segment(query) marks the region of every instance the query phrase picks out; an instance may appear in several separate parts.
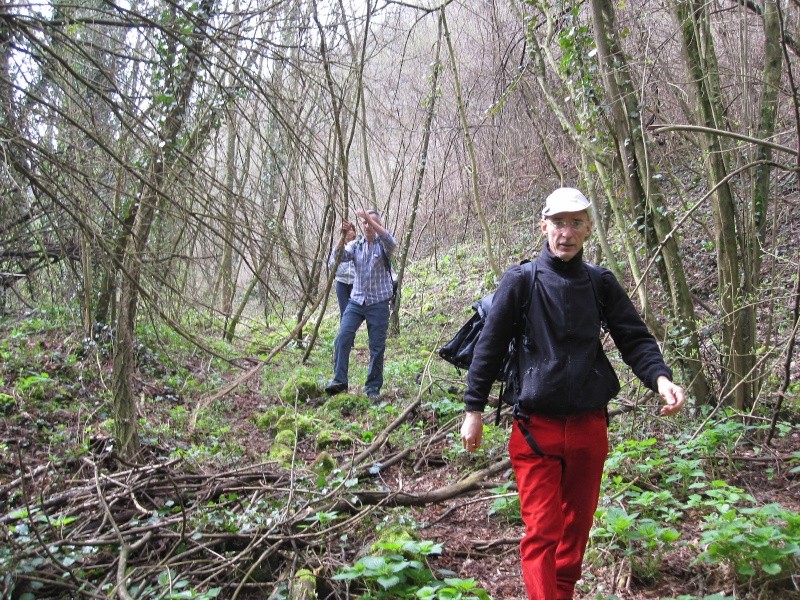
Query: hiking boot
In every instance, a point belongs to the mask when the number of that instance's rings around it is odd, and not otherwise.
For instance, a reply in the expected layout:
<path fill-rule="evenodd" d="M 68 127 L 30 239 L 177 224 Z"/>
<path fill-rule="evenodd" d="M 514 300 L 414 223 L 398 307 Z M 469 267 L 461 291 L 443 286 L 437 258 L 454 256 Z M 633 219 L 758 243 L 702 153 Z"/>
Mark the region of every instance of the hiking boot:
<path fill-rule="evenodd" d="M 329 395 L 333 396 L 347 391 L 347 385 L 342 383 L 333 382 L 325 387 L 325 392 Z"/>

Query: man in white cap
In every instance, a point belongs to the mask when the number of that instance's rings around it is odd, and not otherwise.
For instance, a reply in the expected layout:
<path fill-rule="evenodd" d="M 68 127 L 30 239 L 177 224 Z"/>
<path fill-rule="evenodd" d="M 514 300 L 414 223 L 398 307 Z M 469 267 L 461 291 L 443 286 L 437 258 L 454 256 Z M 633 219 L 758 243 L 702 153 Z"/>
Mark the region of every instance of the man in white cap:
<path fill-rule="evenodd" d="M 685 401 L 684 390 L 672 382 L 672 373 L 663 360 L 659 347 L 619 282 L 609 270 L 583 262 L 583 244 L 591 232 L 590 201 L 576 188 L 559 188 L 546 198 L 540 228 L 547 238 L 526 286 L 521 264 L 510 267 L 502 277 L 469 368 L 465 396 L 466 415 L 460 433 L 465 449 L 474 453 L 482 444 L 483 414 L 493 382 L 513 338 L 518 348 L 502 400 L 514 406 L 514 419 L 509 446 L 526 531 L 520 546 L 523 576 L 529 600 L 572 600 L 598 500 L 604 462 L 608 454 L 607 403 L 619 392 L 619 381 L 599 342 L 601 326 L 607 327 L 622 356 L 638 378 L 663 399 L 662 416 L 679 412 Z"/>

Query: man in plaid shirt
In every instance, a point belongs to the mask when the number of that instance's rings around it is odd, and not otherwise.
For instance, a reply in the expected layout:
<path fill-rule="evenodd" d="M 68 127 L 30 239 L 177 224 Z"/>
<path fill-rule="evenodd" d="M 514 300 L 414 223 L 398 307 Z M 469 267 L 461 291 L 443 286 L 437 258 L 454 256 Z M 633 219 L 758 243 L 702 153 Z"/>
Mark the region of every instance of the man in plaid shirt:
<path fill-rule="evenodd" d="M 384 356 L 393 287 L 389 258 L 396 248 L 397 244 L 393 236 L 384 228 L 378 211 L 360 209 L 356 211 L 364 236 L 359 239 L 345 244 L 346 237 L 354 231 L 354 225 L 345 220 L 342 225 L 342 233 L 337 250 L 341 253 L 341 262 L 353 262 L 355 266 L 355 277 L 350 299 L 341 317 L 339 332 L 335 341 L 334 360 L 334 379 L 324 390 L 331 396 L 348 390 L 349 358 L 357 330 L 363 322 L 367 322 L 370 356 L 369 366 L 364 391 L 370 399 L 377 399 L 383 384 Z"/>

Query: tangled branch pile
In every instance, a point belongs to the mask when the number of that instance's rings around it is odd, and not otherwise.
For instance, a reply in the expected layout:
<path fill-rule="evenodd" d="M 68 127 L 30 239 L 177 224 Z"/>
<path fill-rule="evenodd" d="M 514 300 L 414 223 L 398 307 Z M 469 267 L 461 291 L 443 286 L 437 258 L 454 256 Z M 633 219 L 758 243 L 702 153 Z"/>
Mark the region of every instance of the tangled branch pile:
<path fill-rule="evenodd" d="M 477 489 L 487 479 L 510 468 L 508 459 L 500 460 L 456 483 L 422 493 L 406 493 L 354 484 L 359 478 L 368 480 L 411 453 L 418 458 L 426 455 L 425 449 L 413 448 L 380 456 L 387 435 L 414 411 L 412 405 L 368 448 L 350 458 L 335 486 L 320 486 L 313 470 L 264 462 L 220 472 L 199 472 L 183 459 L 153 459 L 149 465 L 125 465 L 112 452 L 82 458 L 80 465 L 43 465 L 32 470 L 20 469 L 25 474 L 1 487 L 0 494 L 10 509 L 0 520 L 0 533 L 12 568 L 3 583 L 3 597 L 29 590 L 46 597 L 147 597 L 168 590 L 206 590 L 206 596 L 244 597 L 257 591 L 260 598 L 304 567 L 324 576 L 343 563 L 345 550 L 338 541 L 342 534 L 362 530 L 369 514 L 395 506 L 416 506 L 443 501 Z M 450 433 L 452 426 L 439 432 L 436 437 L 441 439 Z M 419 441 L 430 449 L 431 437 Z"/>

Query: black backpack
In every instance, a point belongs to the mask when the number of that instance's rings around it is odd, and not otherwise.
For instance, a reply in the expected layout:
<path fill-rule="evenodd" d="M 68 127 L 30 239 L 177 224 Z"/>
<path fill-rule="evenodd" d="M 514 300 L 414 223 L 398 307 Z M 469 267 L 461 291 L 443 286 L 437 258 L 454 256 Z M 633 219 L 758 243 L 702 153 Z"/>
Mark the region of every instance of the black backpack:
<path fill-rule="evenodd" d="M 472 307 L 475 312 L 472 316 L 458 331 L 452 339 L 439 349 L 438 353 L 441 358 L 461 369 L 468 370 L 473 358 L 473 352 L 485 324 L 492 302 L 494 294 L 492 293 L 475 302 Z M 530 302 L 535 276 L 536 267 L 535 262 L 527 261 L 522 261 L 524 286 L 530 291 L 524 304 L 522 314 L 526 315 Z M 514 353 L 515 342 L 513 339 L 509 345 L 509 349 L 495 380 L 504 381 L 507 373 L 507 367 Z"/>
<path fill-rule="evenodd" d="M 384 265 L 392 280 L 392 285 L 393 293 L 390 301 L 390 305 L 393 311 L 395 309 L 396 305 L 398 289 L 398 279 L 392 263 L 389 257 L 383 247 L 379 240 L 379 247 L 384 263 Z"/>
<path fill-rule="evenodd" d="M 473 352 L 485 324 L 492 302 L 494 294 L 490 294 L 473 303 L 472 307 L 476 313 L 460 328 L 452 339 L 438 350 L 439 356 L 460 369 L 468 370 L 473 358 Z M 584 263 L 598 308 L 602 331 L 609 331 L 605 317 L 601 278 L 602 268 L 589 263 Z M 520 263 L 523 267 L 523 282 L 529 292 L 521 311 L 524 321 L 527 321 L 529 309 L 535 283 L 536 263 L 526 260 Z M 517 340 L 512 339 L 500 368 L 495 377 L 496 381 L 505 382 L 511 365 L 515 357 Z M 528 329 L 526 322 L 518 326 L 518 338 Z M 496 424 L 499 423 L 501 401 L 498 405 Z M 503 389 L 501 388 L 499 398 L 503 398 Z"/>

